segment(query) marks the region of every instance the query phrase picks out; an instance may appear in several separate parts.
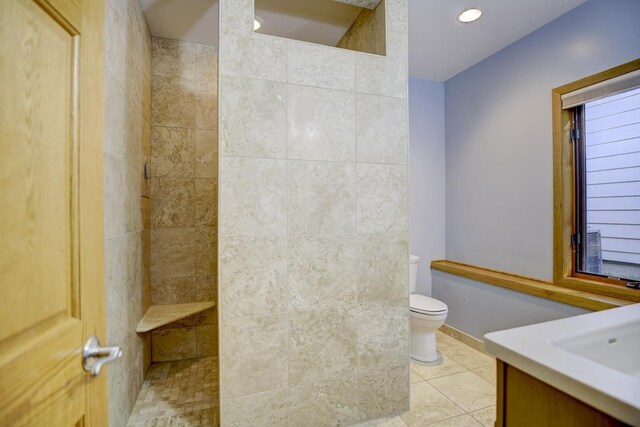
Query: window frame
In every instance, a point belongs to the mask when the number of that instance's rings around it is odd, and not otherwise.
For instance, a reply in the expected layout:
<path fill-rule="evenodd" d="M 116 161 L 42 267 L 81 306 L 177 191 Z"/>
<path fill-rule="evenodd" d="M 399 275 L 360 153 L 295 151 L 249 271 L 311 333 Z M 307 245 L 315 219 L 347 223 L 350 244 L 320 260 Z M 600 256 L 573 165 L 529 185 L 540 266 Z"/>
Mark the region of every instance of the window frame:
<path fill-rule="evenodd" d="M 632 61 L 559 87 L 552 90 L 553 148 L 553 191 L 554 195 L 553 214 L 553 239 L 554 243 L 553 256 L 553 280 L 556 285 L 636 302 L 640 302 L 640 290 L 625 288 L 626 281 L 582 273 L 576 270 L 576 249 L 572 244 L 572 235 L 577 233 L 576 209 L 577 199 L 577 192 L 575 184 L 575 155 L 570 133 L 574 126 L 573 109 L 563 110 L 561 96 L 566 94 L 640 69 L 640 58 Z"/>

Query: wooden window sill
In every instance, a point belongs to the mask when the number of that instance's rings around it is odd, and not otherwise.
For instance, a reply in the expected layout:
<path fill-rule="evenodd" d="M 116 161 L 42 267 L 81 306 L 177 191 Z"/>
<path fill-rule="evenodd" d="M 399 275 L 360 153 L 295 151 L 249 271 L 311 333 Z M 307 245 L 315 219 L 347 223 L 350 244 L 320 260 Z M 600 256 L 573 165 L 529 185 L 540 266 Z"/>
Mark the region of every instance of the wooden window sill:
<path fill-rule="evenodd" d="M 477 281 L 531 295 L 596 311 L 628 305 L 634 302 L 559 286 L 551 282 L 512 274 L 447 260 L 437 260 L 431 262 L 431 269 L 440 271 Z"/>

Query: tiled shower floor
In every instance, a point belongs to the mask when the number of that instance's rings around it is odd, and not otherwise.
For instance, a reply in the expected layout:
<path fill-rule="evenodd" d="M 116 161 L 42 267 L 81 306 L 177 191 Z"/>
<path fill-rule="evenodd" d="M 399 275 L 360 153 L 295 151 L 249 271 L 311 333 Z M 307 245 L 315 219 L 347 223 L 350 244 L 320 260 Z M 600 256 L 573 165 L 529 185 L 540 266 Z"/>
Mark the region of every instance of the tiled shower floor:
<path fill-rule="evenodd" d="M 437 336 L 441 360 L 433 365 L 411 361 L 411 410 L 399 416 L 367 422 L 359 425 L 369 427 L 412 427 L 435 426 L 492 427 L 495 420 L 496 386 L 495 359 L 468 346 L 438 331 Z M 129 426 L 167 427 L 217 426 L 217 361 L 214 357 L 187 361 L 161 363 L 152 365 L 129 420 Z"/>
<path fill-rule="evenodd" d="M 142 387 L 128 422 L 128 426 L 163 427 L 217 426 L 217 372 L 218 366 L 216 358 L 210 357 L 184 361 L 157 363 L 152 365 Z"/>

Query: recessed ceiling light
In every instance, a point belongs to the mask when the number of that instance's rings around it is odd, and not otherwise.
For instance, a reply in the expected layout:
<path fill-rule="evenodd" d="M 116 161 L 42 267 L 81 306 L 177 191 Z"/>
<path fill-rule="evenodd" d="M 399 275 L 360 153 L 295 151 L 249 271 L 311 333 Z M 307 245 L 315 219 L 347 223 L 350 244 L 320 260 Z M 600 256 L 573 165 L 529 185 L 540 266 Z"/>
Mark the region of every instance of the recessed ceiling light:
<path fill-rule="evenodd" d="M 457 20 L 462 23 L 468 23 L 473 22 L 480 18 L 482 14 L 482 10 L 475 8 L 471 8 L 473 9 L 468 9 L 462 12 L 458 15 Z"/>
<path fill-rule="evenodd" d="M 260 29 L 264 23 L 263 19 L 256 15 L 254 17 L 254 22 L 253 27 L 254 31 L 256 31 Z"/>

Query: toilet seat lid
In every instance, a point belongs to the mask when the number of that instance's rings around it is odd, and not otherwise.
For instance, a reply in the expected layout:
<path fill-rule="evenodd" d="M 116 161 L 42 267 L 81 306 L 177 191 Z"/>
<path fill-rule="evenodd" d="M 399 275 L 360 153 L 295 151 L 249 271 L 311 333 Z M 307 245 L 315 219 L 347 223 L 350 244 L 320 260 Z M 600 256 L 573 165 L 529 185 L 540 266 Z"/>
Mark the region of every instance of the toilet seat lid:
<path fill-rule="evenodd" d="M 410 309 L 413 311 L 428 313 L 439 313 L 449 310 L 446 304 L 436 299 L 422 295 L 416 294 L 410 294 Z"/>

